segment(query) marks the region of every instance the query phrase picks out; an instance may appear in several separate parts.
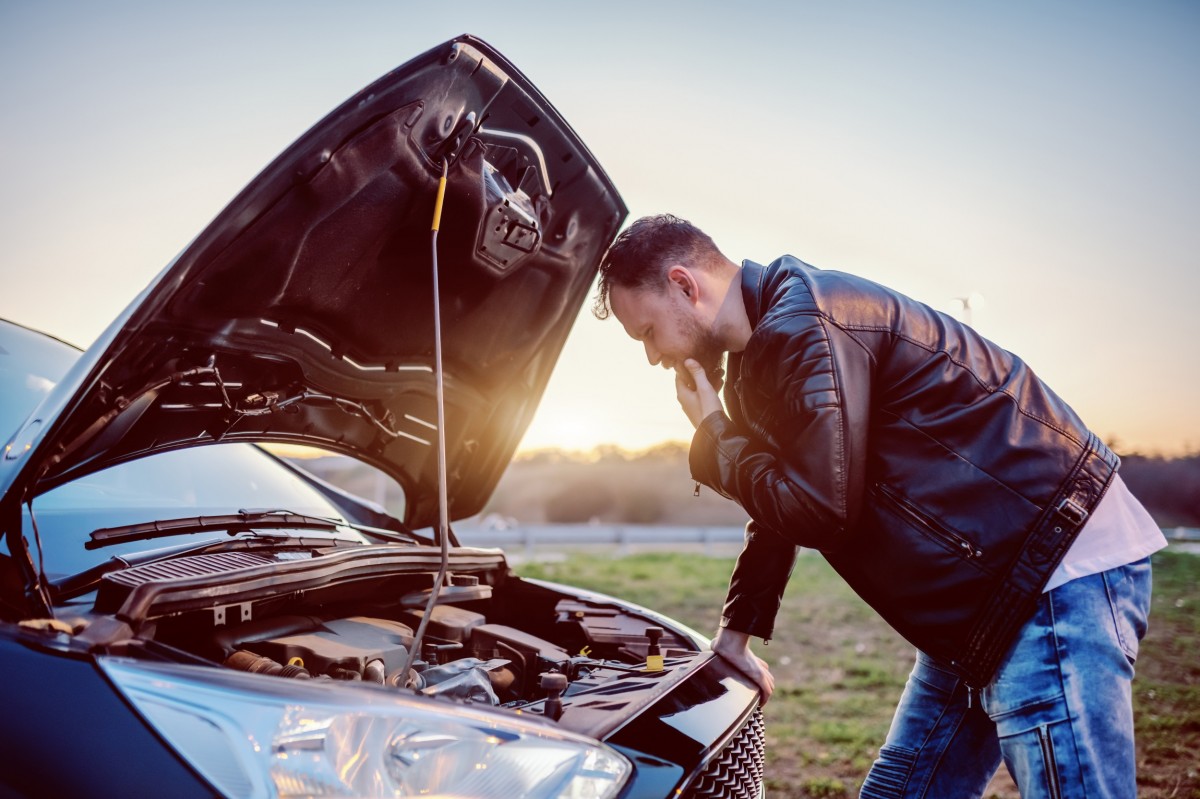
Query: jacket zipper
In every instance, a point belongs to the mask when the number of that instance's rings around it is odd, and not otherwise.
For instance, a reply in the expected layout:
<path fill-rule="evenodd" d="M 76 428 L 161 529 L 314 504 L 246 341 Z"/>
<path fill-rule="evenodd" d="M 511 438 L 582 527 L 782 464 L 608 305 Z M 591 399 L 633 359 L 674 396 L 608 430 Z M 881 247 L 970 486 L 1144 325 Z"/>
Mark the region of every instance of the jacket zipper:
<path fill-rule="evenodd" d="M 1042 753 L 1046 778 L 1048 796 L 1052 799 L 1060 799 L 1061 794 L 1053 743 L 1046 724 L 1042 724 L 1036 729 Z"/>
<path fill-rule="evenodd" d="M 895 493 L 885 485 L 877 482 L 876 486 L 880 493 L 909 518 L 933 537 L 939 539 L 956 550 L 968 560 L 983 557 L 983 551 L 961 536 L 940 526 L 906 500 Z"/>

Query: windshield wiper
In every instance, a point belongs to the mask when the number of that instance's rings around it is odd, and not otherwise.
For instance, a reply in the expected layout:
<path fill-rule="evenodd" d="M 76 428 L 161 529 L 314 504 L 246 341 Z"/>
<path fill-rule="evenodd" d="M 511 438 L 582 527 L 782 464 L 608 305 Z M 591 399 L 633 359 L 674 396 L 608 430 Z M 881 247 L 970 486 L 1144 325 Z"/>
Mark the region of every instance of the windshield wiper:
<path fill-rule="evenodd" d="M 242 531 L 254 529 L 295 528 L 334 530 L 340 527 L 354 527 L 338 520 L 293 513 L 281 510 L 241 510 L 237 513 L 162 520 L 99 529 L 92 532 L 89 541 L 85 543 L 85 549 L 91 550 L 120 543 L 221 529 L 226 530 L 232 535 Z"/>
<path fill-rule="evenodd" d="M 227 530 L 231 536 L 243 531 L 268 529 L 293 528 L 332 530 L 343 528 L 353 530 L 377 542 L 429 544 L 429 540 L 412 531 L 403 532 L 350 522 L 334 518 L 301 514 L 282 509 L 259 510 L 255 509 L 240 509 L 237 514 L 191 517 L 168 520 L 160 520 L 95 530 L 90 535 L 91 540 L 85 543 L 85 549 L 92 550 L 119 543 L 215 530 Z"/>

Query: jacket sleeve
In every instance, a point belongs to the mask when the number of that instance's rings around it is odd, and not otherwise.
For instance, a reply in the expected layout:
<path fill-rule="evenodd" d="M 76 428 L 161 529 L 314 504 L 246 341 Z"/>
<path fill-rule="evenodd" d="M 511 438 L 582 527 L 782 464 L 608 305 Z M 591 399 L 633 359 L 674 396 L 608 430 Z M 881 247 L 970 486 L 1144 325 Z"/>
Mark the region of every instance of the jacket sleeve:
<path fill-rule="evenodd" d="M 781 604 L 783 592 L 794 566 L 799 548 L 780 536 L 762 528 L 751 521 L 747 523 L 744 545 L 731 577 L 720 625 L 767 640 L 771 638 L 776 616 Z"/>
<path fill-rule="evenodd" d="M 756 345 L 756 358 L 742 362 L 742 375 L 758 398 L 771 398 L 743 408 L 744 413 L 755 414 L 759 406 L 769 409 L 752 423 L 765 434 L 761 438 L 738 428 L 722 411 L 709 415 L 698 428 L 688 456 L 693 477 L 741 505 L 751 517 L 743 549 L 732 574 L 720 625 L 768 640 L 800 545 L 830 551 L 844 545 L 863 490 L 872 362 L 866 348 L 838 328 L 826 325 L 819 317 L 806 316 L 789 320 L 781 329 L 762 332 Z"/>
<path fill-rule="evenodd" d="M 755 332 L 742 362 L 744 430 L 721 411 L 708 415 L 698 428 L 688 457 L 693 478 L 739 503 L 758 526 L 782 536 L 794 544 L 831 552 L 844 545 L 862 500 L 872 375 L 871 355 L 864 346 L 845 331 L 816 314 L 796 314 Z"/>

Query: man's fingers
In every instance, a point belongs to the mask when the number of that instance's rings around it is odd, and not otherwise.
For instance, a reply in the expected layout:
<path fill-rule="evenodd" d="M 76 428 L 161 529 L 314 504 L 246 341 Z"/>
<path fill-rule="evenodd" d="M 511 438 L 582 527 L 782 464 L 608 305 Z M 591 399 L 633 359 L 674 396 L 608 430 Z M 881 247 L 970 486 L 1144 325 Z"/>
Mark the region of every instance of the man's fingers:
<path fill-rule="evenodd" d="M 750 651 L 748 636 L 722 629 L 713 641 L 713 651 L 732 664 L 753 681 L 758 686 L 762 697 L 761 702 L 764 706 L 774 692 L 775 679 L 767 662 Z"/>
<path fill-rule="evenodd" d="M 739 663 L 735 663 L 744 674 L 752 679 L 759 686 L 765 700 L 773 690 L 774 682 L 773 676 L 763 661 L 749 652 L 747 657 Z"/>
<path fill-rule="evenodd" d="M 683 389 L 685 389 L 690 392 L 695 392 L 697 388 L 696 378 L 686 369 L 675 367 L 675 378 L 677 393 Z"/>
<path fill-rule="evenodd" d="M 683 363 L 689 375 L 693 378 L 695 385 L 695 399 L 699 402 L 694 411 L 688 411 L 689 418 L 696 427 L 707 416 L 722 409 L 721 403 L 716 391 L 703 366 L 696 359 L 688 358 Z"/>
<path fill-rule="evenodd" d="M 773 694 L 775 681 L 774 676 L 770 671 L 766 663 L 760 659 L 757 659 L 762 670 L 759 683 L 762 694 L 761 704 L 765 705 Z"/>
<path fill-rule="evenodd" d="M 695 383 L 698 392 L 706 395 L 711 394 L 714 398 L 717 394 L 709 379 L 705 369 L 697 360 L 689 358 L 684 361 L 684 367 L 687 369 Z"/>

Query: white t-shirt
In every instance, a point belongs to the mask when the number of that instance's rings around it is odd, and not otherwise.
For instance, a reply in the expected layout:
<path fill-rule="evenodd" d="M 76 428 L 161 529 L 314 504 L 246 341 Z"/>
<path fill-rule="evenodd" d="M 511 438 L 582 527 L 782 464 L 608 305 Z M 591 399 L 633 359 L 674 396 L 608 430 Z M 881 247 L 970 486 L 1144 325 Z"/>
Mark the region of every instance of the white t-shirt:
<path fill-rule="evenodd" d="M 1044 592 L 1077 578 L 1098 573 L 1142 559 L 1168 545 L 1165 536 L 1141 504 L 1127 488 L 1118 473 L 1114 478 L 1105 495 L 1086 521 L 1085 525 L 1045 587 Z"/>

